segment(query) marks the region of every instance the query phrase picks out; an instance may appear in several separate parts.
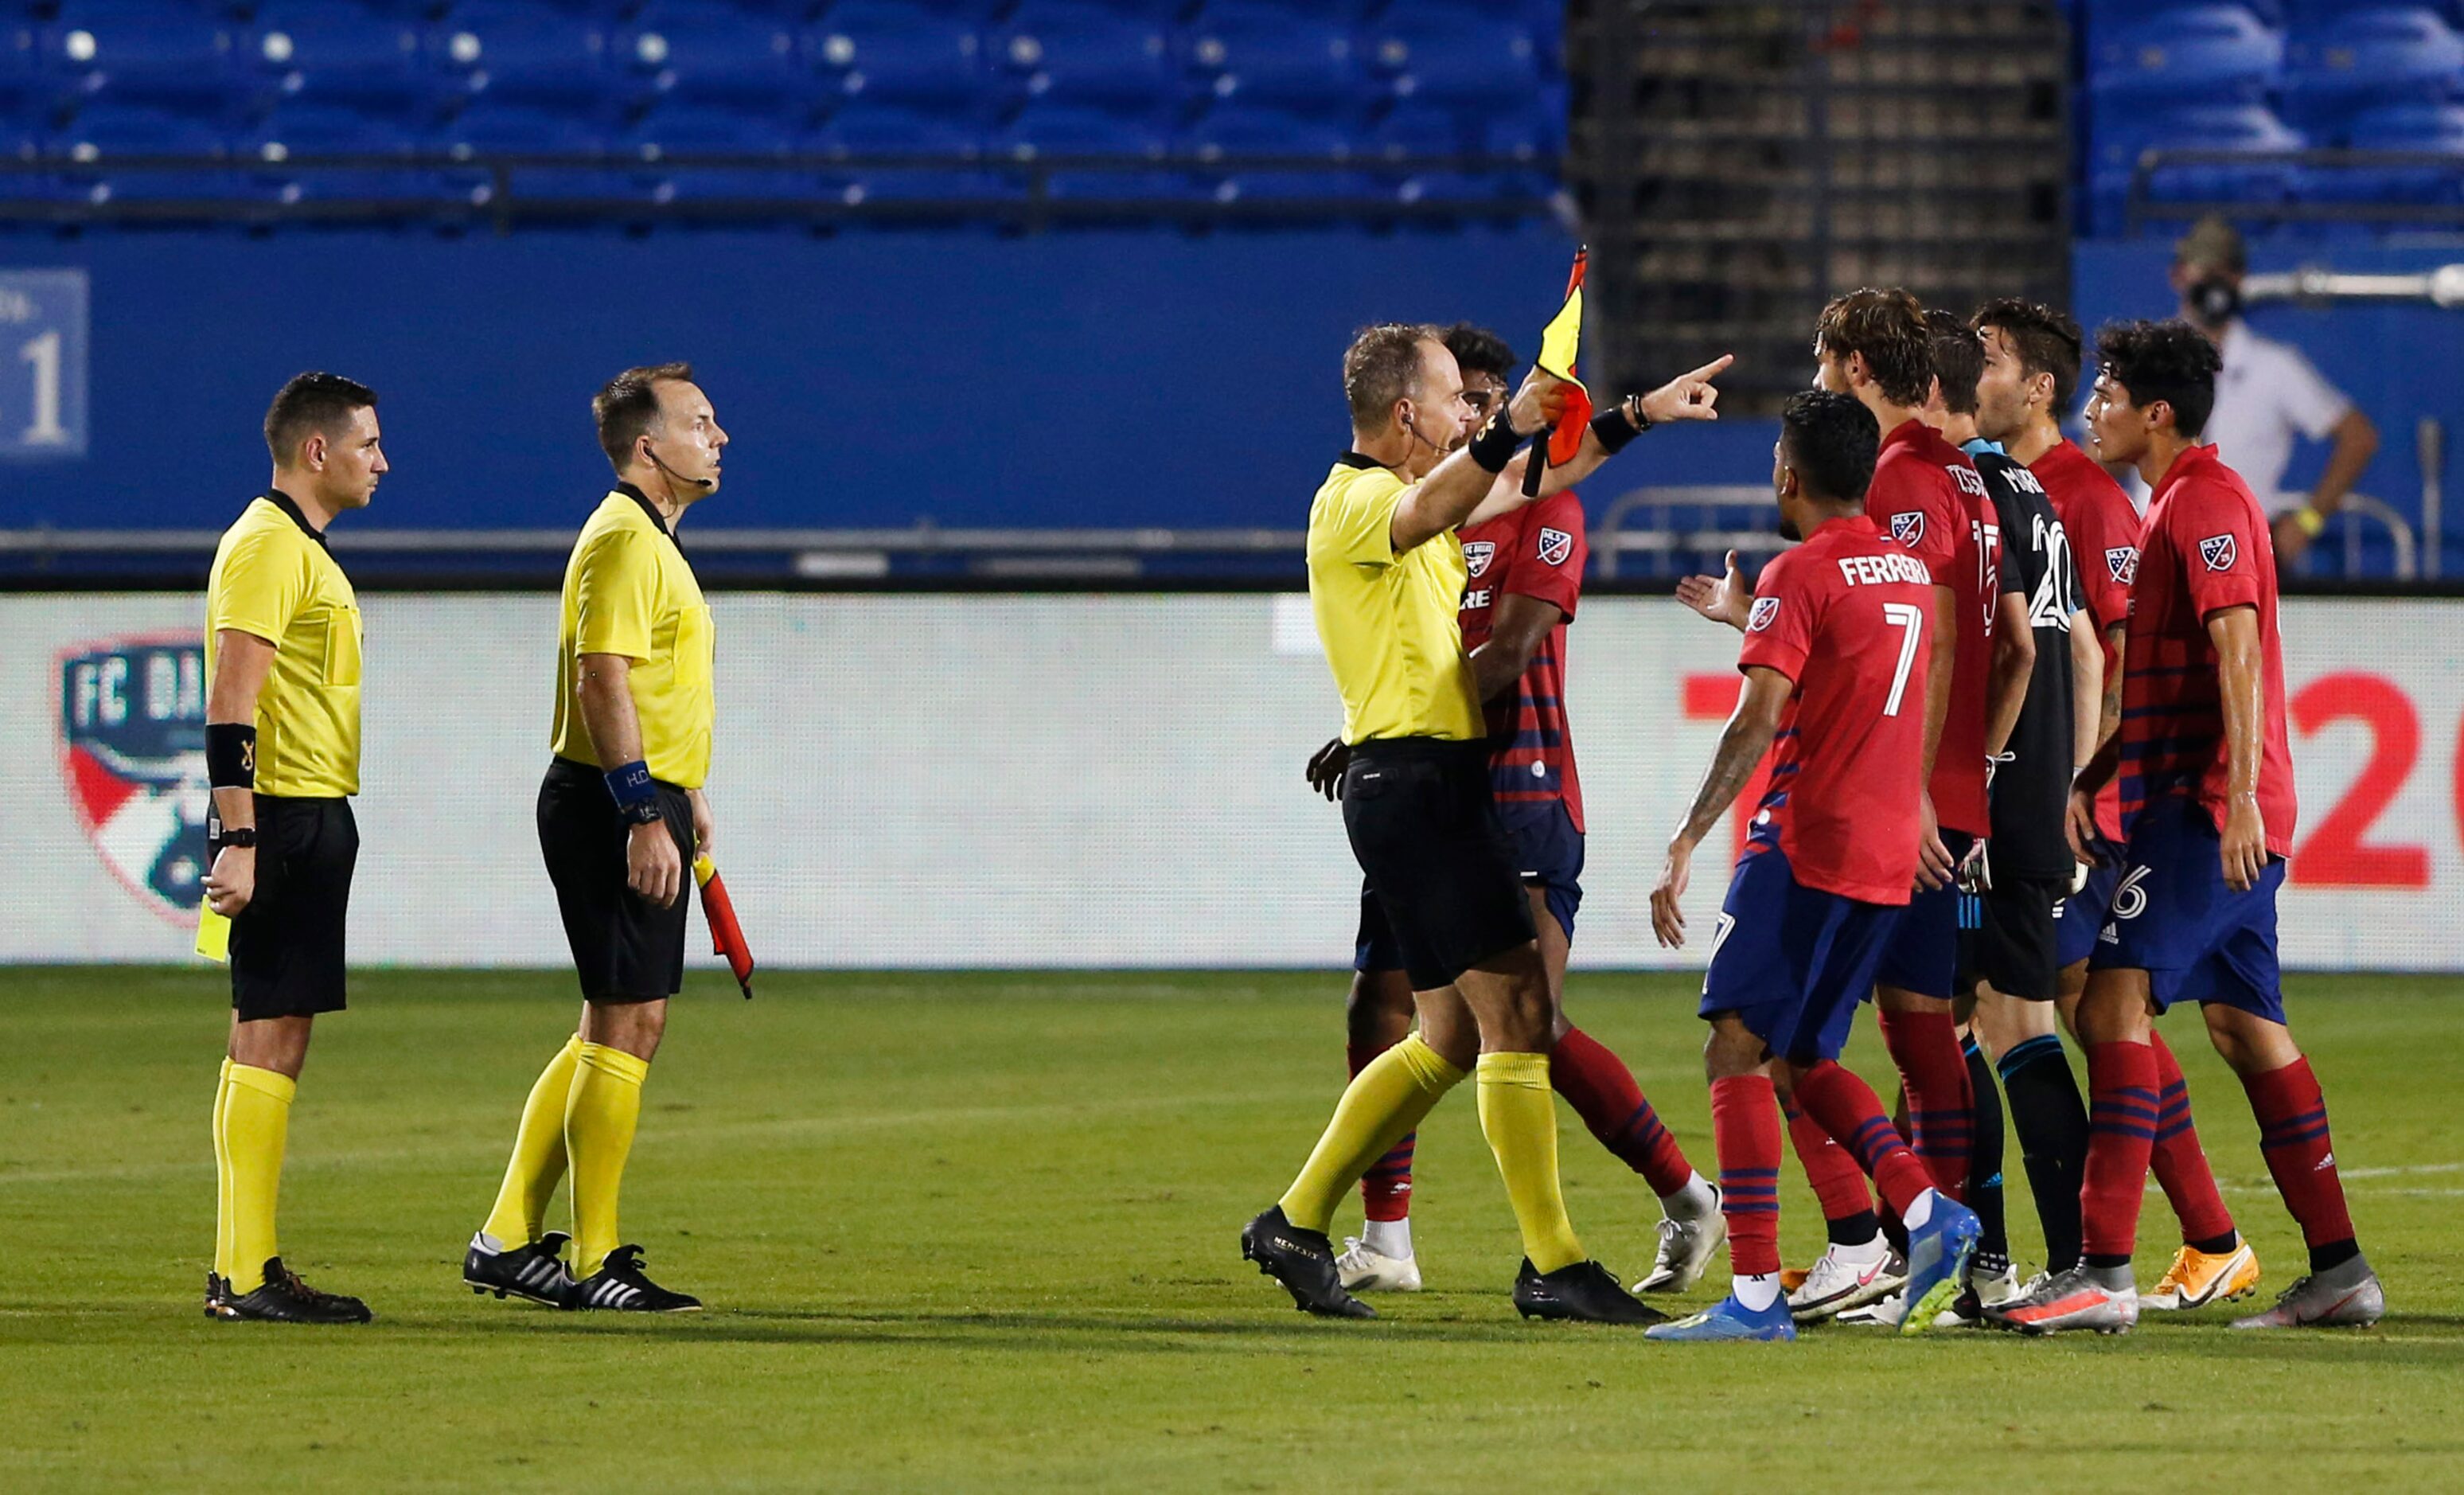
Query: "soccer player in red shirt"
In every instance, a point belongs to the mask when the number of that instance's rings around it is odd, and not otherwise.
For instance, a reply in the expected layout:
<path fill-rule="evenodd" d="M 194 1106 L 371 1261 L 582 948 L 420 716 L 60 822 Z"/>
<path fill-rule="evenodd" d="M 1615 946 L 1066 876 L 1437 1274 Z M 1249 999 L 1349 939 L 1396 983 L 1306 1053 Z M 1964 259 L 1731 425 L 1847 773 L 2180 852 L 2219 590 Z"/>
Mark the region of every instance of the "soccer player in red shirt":
<path fill-rule="evenodd" d="M 2083 354 L 2080 329 L 2068 313 L 2017 298 L 1985 304 L 1973 320 L 1988 347 L 1988 387 L 2011 386 L 2021 407 L 2017 430 L 2006 442 L 2013 458 L 2028 465 L 2047 492 L 2076 560 L 2083 605 L 2096 624 L 2091 635 L 2075 635 L 2074 649 L 2101 646 L 2101 710 L 2079 714 L 2088 732 L 2079 764 L 2119 729 L 2129 588 L 2139 559 L 2140 515 L 2108 471 L 2061 434 L 2060 413 L 2072 409 Z M 2002 1003 L 1996 1010 L 1980 1009 L 1979 1024 L 1995 1052 L 2048 1241 L 2063 1242 L 2047 1263 L 2057 1272 L 2077 1263 L 2079 1182 L 2088 1146 L 2087 1112 L 2049 1013 L 2035 1003 Z M 2159 1096 L 2152 1170 L 2182 1224 L 2184 1242 L 2156 1289 L 2140 1295 L 2142 1310 L 2189 1309 L 2246 1295 L 2259 1282 L 2259 1264 L 2221 1198 L 2195 1129 L 2181 1066 L 2161 1035 L 2150 1028 L 2149 1045 L 2158 1065 Z M 2057 1006 L 2068 1025 L 2086 982 L 2088 960 L 2123 873 L 2119 779 L 2108 781 L 2097 798 L 2091 867 L 2056 911 Z M 2081 657 L 2076 671 L 2084 681 L 2095 663 Z"/>
<path fill-rule="evenodd" d="M 1977 1218 L 1937 1187 L 1933 1174 L 1904 1144 L 1872 1090 L 1836 1061 L 1915 886 L 1925 824 L 1925 699 L 1934 573 L 1865 517 L 1863 502 L 1881 435 L 1874 415 L 1847 394 L 1805 392 L 1785 407 L 1772 476 L 1785 536 L 1804 542 L 1771 561 L 1759 577 L 1738 661 L 1746 681 L 1704 782 L 1676 835 L 1652 899 L 1654 930 L 1663 946 L 1682 947 L 1691 859 L 1768 752 L 1775 749 L 1770 780 L 1716 926 L 1700 1011 L 1712 1026 L 1705 1052 L 1733 1276 L 1731 1294 L 1701 1314 L 1645 1331 L 1663 1341 L 1793 1340 L 1795 1327 L 1779 1281 L 1777 1177 L 1782 1148 L 1773 1069 L 1784 1068 L 1799 1107 L 1850 1150 L 1909 1228 L 1906 1333 L 1922 1331 L 1957 1292 L 1979 1232 Z"/>
<path fill-rule="evenodd" d="M 1621 1060 L 1565 1018 L 1562 1002 L 1585 851 L 1582 803 L 1565 701 L 1567 633 L 1578 603 L 1588 555 L 1581 500 L 1569 489 L 1460 532 L 1469 579 L 1459 614 L 1463 644 L 1488 715 L 1492 788 L 1531 903 L 1556 1017 L 1550 1078 L 1602 1145 L 1643 1178 L 1663 1205 L 1657 1260 L 1635 1290 L 1678 1292 L 1692 1287 L 1726 1236 L 1715 1190 L 1696 1173 Z M 1408 1135 L 1361 1178 L 1365 1227 L 1337 1259 L 1344 1287 L 1353 1292 L 1419 1289 L 1408 1217 L 1416 1135 Z M 1348 1057 L 1353 1073 L 1407 1035 L 1414 1014 L 1410 978 L 1379 904 L 1364 894 L 1348 1017 Z M 1502 338 L 1467 322 L 1445 332 L 1476 420 L 1507 396 L 1515 356 Z M 1331 795 L 1333 781 L 1313 764 L 1311 780 Z"/>
<path fill-rule="evenodd" d="M 2249 1092 L 2270 1170 L 2309 1247 L 2310 1267 L 2267 1312 L 2236 1321 L 2236 1329 L 2370 1324 L 2385 1313 L 2382 1287 L 2359 1247 L 2341 1186 L 2321 1088 L 2286 1026 L 2277 959 L 2276 900 L 2292 846 L 2297 806 L 2286 723 L 2276 572 L 2267 517 L 2245 483 L 2198 439 L 2212 407 L 2220 361 L 2212 343 L 2186 321 L 2111 325 L 2101 333 L 2089 431 L 2102 459 L 2130 462 L 2152 488 L 2130 600 L 2121 730 L 2077 776 L 2069 811 L 2075 846 L 2084 856 L 2100 790 L 2118 772 L 2128 845 L 2109 920 L 2101 932 L 2077 1018 L 2090 1073 L 2091 1138 L 2082 1189 L 2083 1263 L 1990 1316 L 2029 1332 L 2128 1330 L 2140 1314 L 2129 1264 L 2158 1116 L 2158 1067 L 2147 1044 L 2151 1016 L 2181 1000 L 2199 1001 L 2212 1042 Z"/>

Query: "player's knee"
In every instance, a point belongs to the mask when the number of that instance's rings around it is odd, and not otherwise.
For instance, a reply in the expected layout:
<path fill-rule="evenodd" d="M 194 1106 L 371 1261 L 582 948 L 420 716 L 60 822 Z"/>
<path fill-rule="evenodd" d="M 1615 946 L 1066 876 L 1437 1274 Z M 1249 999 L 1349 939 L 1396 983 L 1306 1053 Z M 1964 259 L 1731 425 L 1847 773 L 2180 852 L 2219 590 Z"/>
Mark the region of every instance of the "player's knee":
<path fill-rule="evenodd" d="M 2245 1077 L 2272 1072 L 2298 1061 L 2302 1057 L 2286 1025 L 2218 1004 L 2209 1004 L 2201 1010 L 2215 1051 L 2237 1075 Z"/>

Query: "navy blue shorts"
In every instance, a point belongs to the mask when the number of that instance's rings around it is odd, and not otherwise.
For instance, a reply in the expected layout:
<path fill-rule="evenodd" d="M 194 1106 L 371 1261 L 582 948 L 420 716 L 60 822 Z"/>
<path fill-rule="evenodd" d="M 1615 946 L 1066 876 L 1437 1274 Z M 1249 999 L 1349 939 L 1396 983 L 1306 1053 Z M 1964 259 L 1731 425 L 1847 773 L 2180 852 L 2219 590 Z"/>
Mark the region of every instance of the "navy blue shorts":
<path fill-rule="evenodd" d="M 1876 973 L 1877 983 L 1941 1000 L 1950 1000 L 1957 990 L 1962 964 L 1962 931 L 1975 931 L 1982 919 L 1974 896 L 1961 892 L 1954 881 L 1936 890 L 1917 890 L 1898 921 Z M 1955 866 L 1965 858 L 1974 839 L 1966 833 L 1944 828 L 1940 833 Z"/>
<path fill-rule="evenodd" d="M 2089 967 L 2147 971 L 2153 1001 L 2160 1012 L 2179 1001 L 2218 1002 L 2272 1022 L 2284 1023 L 2277 944 L 2277 895 L 2287 872 L 2284 859 L 2272 857 L 2253 889 L 2235 892 L 2223 879 L 2219 834 L 2205 807 L 2186 796 L 2165 796 L 2146 804 L 2132 825 L 2125 863 Z"/>
<path fill-rule="evenodd" d="M 2090 957 L 2096 946 L 2098 936 L 2109 915 L 2115 890 L 2122 878 L 2123 851 L 2100 836 L 2089 848 L 2098 857 L 2081 887 L 2055 906 L 2056 961 L 2057 969 L 2065 969 Z"/>
<path fill-rule="evenodd" d="M 1803 887 L 1796 882 L 1784 852 L 1773 846 L 1739 863 L 1717 922 L 1700 1010 L 1705 1019 L 1733 1011 L 1776 1057 L 1803 1064 L 1837 1058 L 1848 1039 L 1858 1007 L 1872 994 L 1879 963 L 1903 911 Z"/>
<path fill-rule="evenodd" d="M 1544 890 L 1548 908 L 1571 942 L 1582 895 L 1579 879 L 1584 866 L 1585 837 L 1575 829 L 1562 800 L 1546 802 L 1501 804 L 1498 808 L 1508 836 L 1522 883 Z M 1369 888 L 1363 888 L 1353 969 L 1362 972 L 1404 969 L 1405 965 L 1383 911 Z"/>

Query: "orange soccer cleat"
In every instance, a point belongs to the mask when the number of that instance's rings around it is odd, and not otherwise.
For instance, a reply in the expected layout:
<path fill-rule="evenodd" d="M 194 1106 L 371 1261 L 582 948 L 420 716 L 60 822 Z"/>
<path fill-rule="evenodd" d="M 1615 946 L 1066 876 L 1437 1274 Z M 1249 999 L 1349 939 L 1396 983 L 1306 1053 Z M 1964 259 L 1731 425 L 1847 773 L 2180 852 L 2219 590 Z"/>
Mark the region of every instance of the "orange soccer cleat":
<path fill-rule="evenodd" d="M 2237 1236 L 2232 1252 L 2207 1253 L 2184 1243 L 2153 1291 L 2139 1294 L 2142 1311 L 2168 1311 L 2193 1309 L 2244 1297 L 2255 1289 L 2260 1280 L 2260 1267 L 2252 1246 Z"/>

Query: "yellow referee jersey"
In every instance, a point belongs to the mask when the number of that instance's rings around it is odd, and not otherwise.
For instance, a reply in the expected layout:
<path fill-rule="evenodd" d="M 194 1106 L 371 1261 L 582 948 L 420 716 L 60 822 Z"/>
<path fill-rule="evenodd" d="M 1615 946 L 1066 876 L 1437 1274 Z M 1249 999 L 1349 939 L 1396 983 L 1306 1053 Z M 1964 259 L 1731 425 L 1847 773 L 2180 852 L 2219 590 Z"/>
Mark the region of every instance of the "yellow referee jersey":
<path fill-rule="evenodd" d="M 605 768 L 583 720 L 576 693 L 579 656 L 588 653 L 620 655 L 630 659 L 629 691 L 639 720 L 645 758 L 652 778 L 687 789 L 702 787 L 708 776 L 714 717 L 714 634 L 710 612 L 697 582 L 667 526 L 645 494 L 622 483 L 596 509 L 577 539 L 562 583 L 553 747 L 558 757 Z"/>
<path fill-rule="evenodd" d="M 1345 704 L 1344 741 L 1416 737 L 1469 741 L 1485 736 L 1485 728 L 1457 616 L 1468 576 L 1460 538 L 1448 531 L 1399 556 L 1393 551 L 1391 523 L 1408 486 L 1398 475 L 1358 453 L 1347 452 L 1331 472 L 1311 506 L 1306 556 L 1316 628 Z"/>
<path fill-rule="evenodd" d="M 221 538 L 208 580 L 205 667 L 210 682 L 218 655 L 217 633 L 225 628 L 250 634 L 275 645 L 275 656 L 255 706 L 254 790 L 280 797 L 339 798 L 359 792 L 363 624 L 352 586 L 319 534 L 289 496 L 271 491 L 254 499 Z"/>

